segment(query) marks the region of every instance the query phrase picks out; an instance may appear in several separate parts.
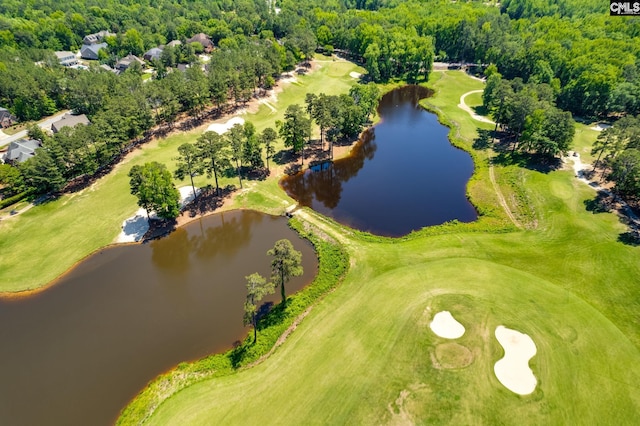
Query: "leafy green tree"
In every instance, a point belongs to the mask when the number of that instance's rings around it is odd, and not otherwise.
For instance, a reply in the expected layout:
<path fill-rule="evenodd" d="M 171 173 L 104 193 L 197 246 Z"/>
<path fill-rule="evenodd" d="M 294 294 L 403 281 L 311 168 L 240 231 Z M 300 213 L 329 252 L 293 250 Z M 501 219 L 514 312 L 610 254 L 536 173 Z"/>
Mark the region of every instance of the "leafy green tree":
<path fill-rule="evenodd" d="M 178 147 L 178 151 L 179 155 L 176 159 L 177 161 L 176 165 L 177 169 L 175 170 L 174 175 L 177 179 L 184 179 L 185 176 L 189 176 L 194 196 L 194 199 L 197 199 L 197 192 L 193 180 L 193 176 L 202 172 L 203 168 L 202 159 L 199 155 L 198 149 L 192 144 L 188 143 L 184 143 Z"/>
<path fill-rule="evenodd" d="M 61 166 L 48 149 L 42 148 L 38 148 L 36 152 L 35 156 L 20 164 L 19 168 L 25 183 L 28 188 L 32 188 L 36 192 L 42 194 L 54 192 L 59 192 L 64 187 L 66 183 Z"/>
<path fill-rule="evenodd" d="M 27 135 L 30 139 L 34 139 L 40 141 L 40 142 L 44 142 L 47 137 L 46 133 L 36 124 L 32 124 L 27 130 Z"/>
<path fill-rule="evenodd" d="M 266 295 L 274 293 L 274 284 L 271 282 L 267 282 L 266 279 L 256 272 L 246 277 L 247 296 L 244 306 L 244 313 L 243 322 L 245 326 L 251 324 L 254 329 L 254 345 L 257 341 L 257 308 L 260 302 Z"/>
<path fill-rule="evenodd" d="M 151 210 L 155 211 L 158 217 L 165 219 L 172 219 L 178 216 L 180 212 L 180 196 L 172 181 L 171 173 L 164 165 L 157 162 L 150 162 L 141 166 L 137 165 L 133 166 L 129 173 L 131 193 L 138 198 L 138 205 L 146 209 L 148 215 Z"/>
<path fill-rule="evenodd" d="M 217 194 L 220 195 L 220 190 L 218 180 L 218 175 L 222 168 L 227 167 L 229 160 L 228 146 L 224 137 L 216 132 L 208 131 L 202 134 L 198 139 L 196 144 L 200 157 L 204 160 L 203 167 L 209 178 L 214 175 Z"/>
<path fill-rule="evenodd" d="M 311 128 L 311 120 L 306 117 L 301 107 L 296 104 L 294 104 L 287 107 L 284 116 L 284 122 L 277 121 L 276 124 L 279 130 L 279 134 L 283 139 L 286 147 L 291 147 L 294 153 L 302 152 L 301 161 L 304 162 L 304 145 L 309 136 Z"/>
<path fill-rule="evenodd" d="M 241 172 L 241 163 L 244 140 L 244 127 L 240 124 L 235 124 L 225 135 L 231 150 L 231 160 L 235 162 L 236 166 L 236 169 L 240 184 L 240 188 L 243 188 Z"/>
<path fill-rule="evenodd" d="M 285 284 L 293 277 L 299 276 L 303 275 L 302 256 L 301 252 L 295 250 L 290 240 L 286 239 L 281 239 L 276 242 L 273 248 L 266 253 L 274 258 L 271 263 L 272 280 L 275 284 L 280 286 L 282 299 L 282 303 L 286 302 Z"/>
<path fill-rule="evenodd" d="M 611 172 L 607 179 L 615 181 L 615 189 L 622 194 L 636 198 L 640 197 L 640 149 L 625 149 L 620 155 L 618 155 L 612 163 Z"/>
<path fill-rule="evenodd" d="M 25 191 L 25 185 L 24 178 L 19 168 L 14 167 L 8 164 L 0 164 L 0 184 L 5 185 L 5 195 L 11 196 L 19 193 Z"/>
<path fill-rule="evenodd" d="M 275 151 L 273 144 L 277 139 L 278 135 L 276 131 L 273 128 L 269 127 L 264 129 L 259 138 L 260 142 L 265 145 L 266 156 L 267 164 L 267 169 L 269 169 L 269 160 L 274 155 Z"/>
<path fill-rule="evenodd" d="M 249 164 L 254 169 L 264 168 L 264 163 L 262 157 L 262 152 L 255 126 L 250 122 L 245 122 L 243 126 L 245 140 L 244 141 L 242 152 L 242 160 L 244 164 Z"/>

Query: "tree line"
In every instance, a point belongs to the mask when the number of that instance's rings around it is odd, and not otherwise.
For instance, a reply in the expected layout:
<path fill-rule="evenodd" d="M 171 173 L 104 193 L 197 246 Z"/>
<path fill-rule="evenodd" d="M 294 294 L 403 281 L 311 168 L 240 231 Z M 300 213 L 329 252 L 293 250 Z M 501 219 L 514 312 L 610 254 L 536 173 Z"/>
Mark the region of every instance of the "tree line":
<path fill-rule="evenodd" d="M 600 168 L 604 177 L 614 182 L 616 191 L 622 195 L 631 199 L 636 202 L 640 202 L 640 115 L 635 117 L 629 116 L 621 118 L 612 127 L 604 129 L 598 137 L 592 148 L 591 154 L 597 156 L 593 171 Z"/>
<path fill-rule="evenodd" d="M 223 134 L 208 130 L 200 135 L 195 143 L 185 143 L 179 146 L 174 177 L 181 180 L 188 177 L 195 197 L 199 194 L 193 180 L 194 176 L 203 174 L 214 179 L 216 192 L 220 195 L 219 177 L 228 175 L 231 170 L 238 177 L 239 187 L 243 186 L 243 175 L 253 172 L 268 173 L 269 161 L 275 153 L 274 145 L 280 136 L 294 154 L 303 154 L 304 146 L 310 142 L 312 120 L 316 122 L 320 129 L 323 153 L 325 134 L 330 144 L 328 152 L 332 158 L 333 143 L 341 138 L 353 138 L 361 132 L 377 104 L 380 94 L 377 86 L 371 83 L 353 85 L 348 95 L 335 96 L 307 94 L 305 109 L 295 104 L 289 106 L 285 112 L 283 121 L 276 122 L 277 131 L 269 127 L 258 133 L 253 123 L 236 124 Z M 165 166 L 156 162 L 133 167 L 129 173 L 131 193 L 137 197 L 139 206 L 145 208 L 148 214 L 153 210 L 162 219 L 171 219 L 177 217 L 180 211 L 178 193 L 171 179 L 171 174 Z M 75 133 L 65 128 L 64 134 Z M 31 170 L 34 175 L 39 175 L 37 171 Z M 34 163 L 30 159 L 25 164 Z M 266 156 L 267 170 L 264 162 Z"/>
<path fill-rule="evenodd" d="M 504 79 L 499 72 L 495 71 L 489 75 L 483 94 L 483 105 L 496 122 L 496 130 L 500 127 L 513 137 L 513 150 L 550 156 L 555 156 L 568 151 L 572 143 L 575 132 L 575 123 L 570 112 L 563 111 L 556 107 L 552 87 L 545 83 L 530 82 L 526 84 L 519 78 L 508 80 Z"/>

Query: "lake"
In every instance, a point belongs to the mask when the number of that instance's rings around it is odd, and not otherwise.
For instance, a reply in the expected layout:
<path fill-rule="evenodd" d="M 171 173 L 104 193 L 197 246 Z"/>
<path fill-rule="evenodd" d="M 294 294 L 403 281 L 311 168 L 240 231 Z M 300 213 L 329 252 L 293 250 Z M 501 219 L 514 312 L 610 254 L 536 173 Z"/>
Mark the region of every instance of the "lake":
<path fill-rule="evenodd" d="M 292 176 L 284 177 L 280 183 L 283 189 L 302 206 L 307 206 L 352 228 L 385 236 L 402 236 L 426 226 L 431 226 L 454 220 L 468 223 L 477 219 L 477 212 L 466 196 L 466 185 L 474 170 L 473 161 L 468 153 L 452 146 L 447 137 L 449 129 L 438 122 L 436 115 L 425 110 L 418 105 L 419 100 L 432 94 L 431 90 L 413 85 L 391 91 L 381 98 L 378 109 L 382 121 L 364 133 L 361 139 L 353 148 L 349 157 L 318 165 Z"/>
<path fill-rule="evenodd" d="M 31 296 L 0 300 L 0 425 L 105 425 L 113 423 L 121 410 L 149 381 L 183 361 L 193 360 L 231 348 L 236 341 L 243 339 L 250 329 L 243 326 L 243 305 L 246 297 L 245 276 L 256 271 L 269 278 L 271 257 L 265 254 L 279 239 L 288 238 L 302 254 L 304 275 L 294 279 L 286 286 L 289 294 L 309 283 L 317 273 L 317 258 L 312 246 L 288 227 L 286 219 L 249 211 L 236 211 L 213 215 L 177 229 L 167 237 L 141 245 L 119 246 L 102 250 L 90 256 L 44 291 Z M 264 300 L 279 302 L 278 292 Z"/>

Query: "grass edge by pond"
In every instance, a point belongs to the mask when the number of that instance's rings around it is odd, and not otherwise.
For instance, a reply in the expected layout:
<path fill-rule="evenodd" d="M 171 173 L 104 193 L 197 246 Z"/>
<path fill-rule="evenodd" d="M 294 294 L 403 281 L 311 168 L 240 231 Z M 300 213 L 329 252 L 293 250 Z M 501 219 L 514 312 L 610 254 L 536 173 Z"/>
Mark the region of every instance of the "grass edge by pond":
<path fill-rule="evenodd" d="M 116 424 L 124 425 L 144 422 L 162 402 L 180 390 L 207 378 L 226 375 L 255 364 L 282 343 L 281 337 L 292 327 L 328 292 L 337 286 L 345 276 L 349 266 L 349 255 L 340 245 L 318 237 L 308 224 L 294 218 L 290 220 L 290 226 L 313 244 L 319 260 L 318 273 L 313 282 L 297 293 L 287 298 L 286 309 L 278 305 L 258 323 L 258 341 L 254 345 L 251 332 L 238 347 L 221 354 L 214 354 L 195 362 L 183 363 L 167 373 L 156 378 L 125 407 Z"/>

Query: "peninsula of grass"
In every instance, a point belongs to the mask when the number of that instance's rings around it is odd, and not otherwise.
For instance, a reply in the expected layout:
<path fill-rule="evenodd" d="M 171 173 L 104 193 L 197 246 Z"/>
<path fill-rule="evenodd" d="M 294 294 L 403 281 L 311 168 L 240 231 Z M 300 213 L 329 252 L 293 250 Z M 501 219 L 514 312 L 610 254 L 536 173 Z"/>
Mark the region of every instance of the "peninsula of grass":
<path fill-rule="evenodd" d="M 472 152 L 477 169 L 468 190 L 473 203 L 487 206 L 487 212 L 474 224 L 449 224 L 420 231 L 404 239 L 376 238 L 344 227 L 306 208 L 298 216 L 345 246 L 351 258 L 351 267 L 343 283 L 316 305 L 285 343 L 259 365 L 220 377 L 204 378 L 172 395 L 155 394 L 160 403 L 149 418 L 136 416 L 129 409 L 120 420 L 122 424 L 253 424 L 266 421 L 275 424 L 377 423 L 494 424 L 631 424 L 640 415 L 640 391 L 636 386 L 640 375 L 640 336 L 635 319 L 640 303 L 636 279 L 640 275 L 639 248 L 620 242 L 625 227 L 614 214 L 588 212 L 586 204 L 596 193 L 567 170 L 542 172 L 514 165 L 494 167 L 499 188 L 529 226 L 519 229 L 506 226 L 499 206 L 489 207 L 496 197 L 487 179 L 491 151 L 472 148 L 479 131 L 492 126 L 477 122 L 457 106 L 460 95 L 483 86 L 459 72 L 433 73 L 430 83 L 437 95 L 422 102 L 453 128 L 450 137 L 456 145 Z M 521 397 L 499 384 L 492 367 L 505 354 L 493 333 L 499 324 L 530 335 L 538 349 L 529 364 L 538 382 L 533 394 Z M 448 341 L 433 334 L 428 326 L 435 313 L 448 309 L 467 329 L 464 336 L 455 341 L 466 359 L 438 359 L 451 353 Z M 584 146 L 597 135 L 584 133 L 578 146 Z"/>

